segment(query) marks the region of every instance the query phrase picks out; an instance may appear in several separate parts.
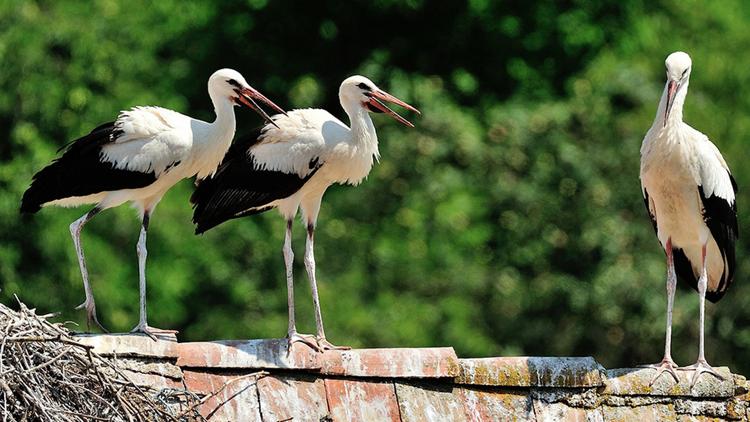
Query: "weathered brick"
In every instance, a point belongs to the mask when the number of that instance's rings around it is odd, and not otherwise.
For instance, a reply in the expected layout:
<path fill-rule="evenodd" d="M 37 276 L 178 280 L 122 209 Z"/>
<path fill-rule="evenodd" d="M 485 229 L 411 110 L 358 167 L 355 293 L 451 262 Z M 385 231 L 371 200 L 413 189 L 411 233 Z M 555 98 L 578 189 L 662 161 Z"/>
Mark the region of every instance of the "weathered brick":
<path fill-rule="evenodd" d="M 400 421 L 399 407 L 393 382 L 383 382 L 368 380 L 344 379 L 326 379 L 325 384 L 331 416 L 334 422 L 345 421 Z"/>
<path fill-rule="evenodd" d="M 496 357 L 498 358 L 459 359 L 461 370 L 456 382 L 462 384 L 521 387 L 594 387 L 602 385 L 601 370 L 603 369 L 592 357 Z"/>
<path fill-rule="evenodd" d="M 321 368 L 318 359 L 320 355 L 304 344 L 294 343 L 288 353 L 286 339 L 267 339 L 265 340 L 230 340 L 209 342 L 181 343 L 177 346 L 179 357 L 177 363 L 180 367 L 203 368 L 246 368 L 269 369 L 292 369 L 315 370 Z"/>
<path fill-rule="evenodd" d="M 261 421 L 260 409 L 256 383 L 256 377 L 248 377 L 244 374 L 235 374 L 231 375 L 225 374 L 220 375 L 207 372 L 184 370 L 184 382 L 187 389 L 194 393 L 205 395 L 217 393 L 214 397 L 208 400 L 199 408 L 199 412 L 207 419 L 210 415 L 211 420 L 222 421 Z"/>
<path fill-rule="evenodd" d="M 74 336 L 75 340 L 83 344 L 94 347 L 93 351 L 101 355 L 136 356 L 173 360 L 179 356 L 179 352 L 176 341 L 160 339 L 155 341 L 146 335 L 125 333 L 121 334 L 79 334 Z"/>
<path fill-rule="evenodd" d="M 452 390 L 463 401 L 464 412 L 468 421 L 492 421 L 503 422 L 510 421 L 515 422 L 536 421 L 531 397 L 528 390 L 506 391 L 500 391 L 480 389 L 473 387 L 462 387 Z"/>
<path fill-rule="evenodd" d="M 672 377 L 666 373 L 661 375 L 651 387 L 650 383 L 656 373 L 655 369 L 641 368 L 626 368 L 606 370 L 605 388 L 602 394 L 621 395 L 683 396 L 699 397 L 728 398 L 734 396 L 735 392 L 734 378 L 727 367 L 715 368 L 724 379 L 720 380 L 709 374 L 703 374 L 694 387 L 690 387 L 690 379 L 693 371 L 677 371 L 680 382 L 676 384 Z"/>
<path fill-rule="evenodd" d="M 297 377 L 276 375 L 260 378 L 257 384 L 260 400 L 261 415 L 264 421 L 311 421 L 318 422 L 329 414 L 326 398 L 326 390 L 323 380 L 303 376 Z"/>
<path fill-rule="evenodd" d="M 457 422 L 469 420 L 464 412 L 463 402 L 453 393 L 451 384 L 413 383 L 395 382 L 402 422 Z"/>
<path fill-rule="evenodd" d="M 534 411 L 537 422 L 557 422 L 561 421 L 572 422 L 604 422 L 604 417 L 601 408 L 588 409 L 572 407 L 560 402 L 554 403 L 550 403 L 540 400 L 533 400 Z"/>
<path fill-rule="evenodd" d="M 634 421 L 643 422 L 659 422 L 678 421 L 678 416 L 671 404 L 648 404 L 650 405 L 638 406 L 602 406 L 602 411 L 605 422 L 630 422 Z"/>
<path fill-rule="evenodd" d="M 323 354 L 321 361 L 321 373 L 328 375 L 403 378 L 452 378 L 459 374 L 458 359 L 453 348 L 402 348 L 400 349 L 363 349 L 340 351 L 328 351 Z"/>

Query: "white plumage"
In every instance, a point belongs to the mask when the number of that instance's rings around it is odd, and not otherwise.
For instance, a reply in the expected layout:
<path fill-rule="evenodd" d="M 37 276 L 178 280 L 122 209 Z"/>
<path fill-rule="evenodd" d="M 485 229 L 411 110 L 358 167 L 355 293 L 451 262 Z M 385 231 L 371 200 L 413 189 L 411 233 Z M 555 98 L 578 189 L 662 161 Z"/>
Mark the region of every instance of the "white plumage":
<path fill-rule="evenodd" d="M 332 160 L 341 161 L 334 166 L 341 175 L 331 182 L 357 184 L 368 174 L 372 166 L 374 157 L 379 157 L 377 138 L 374 127 L 368 128 L 354 143 L 352 130 L 328 111 L 320 109 L 301 109 L 292 111 L 285 115 L 277 115 L 272 118 L 279 128 L 268 126 L 260 136 L 258 144 L 252 147 L 250 151 L 254 156 L 258 169 L 290 173 L 294 172 L 303 177 L 310 173 L 309 163 L 311 159 L 318 158 L 325 162 Z"/>
<path fill-rule="evenodd" d="M 377 134 L 368 112 L 383 112 L 409 126 L 413 125 L 387 107 L 382 101 L 389 101 L 416 112 L 416 109 L 381 90 L 366 77 L 354 76 L 343 81 L 339 91 L 340 102 L 352 123 L 349 127 L 325 110 L 315 109 L 294 110 L 285 115 L 277 115 L 272 118 L 275 125 L 265 125 L 258 134 L 234 145 L 214 176 L 200 183 L 191 200 L 195 203 L 194 221 L 197 225 L 196 232 L 201 233 L 229 219 L 262 212 L 276 207 L 288 222 L 283 251 L 285 260 L 288 292 L 289 324 L 288 335 L 290 342 L 301 341 L 319 350 L 336 348 L 326 340 L 318 299 L 313 244 L 313 236 L 322 198 L 327 188 L 333 183 L 357 185 L 365 179 L 379 155 Z M 316 316 L 317 334 L 315 338 L 297 333 L 295 323 L 292 270 L 293 252 L 291 246 L 292 221 L 299 208 L 302 212 L 302 217 L 307 227 L 305 265 L 311 283 Z"/>
<path fill-rule="evenodd" d="M 736 185 L 724 159 L 714 144 L 703 134 L 682 121 L 682 111 L 687 92 L 692 65 L 690 58 L 686 53 L 676 52 L 666 59 L 667 81 L 654 122 L 644 139 L 641 150 L 641 169 L 640 174 L 644 199 L 659 240 L 667 255 L 668 265 L 667 288 L 668 295 L 667 334 L 664 358 L 660 364 L 650 365 L 658 370 L 654 380 L 666 370 L 677 380 L 675 369 L 679 369 L 671 357 L 671 323 L 674 292 L 678 277 L 696 289 L 700 296 L 700 337 L 698 362 L 688 369 L 694 369 L 693 384 L 705 372 L 719 376 L 706 362 L 704 354 L 704 308 L 705 298 L 715 302 L 722 297 L 733 280 L 736 263 L 734 245 L 737 238 L 736 206 L 735 201 Z"/>
<path fill-rule="evenodd" d="M 239 73 L 230 69 L 221 69 L 209 77 L 208 90 L 216 112 L 216 121 L 208 123 L 161 107 L 137 107 L 121 112 L 116 121 L 99 126 L 89 134 L 71 143 L 61 157 L 35 175 L 31 185 L 24 195 L 21 208 L 22 212 L 34 212 L 47 205 L 74 206 L 93 203 L 96 207 L 70 226 L 79 261 L 87 300 L 78 308 L 85 307 L 89 323 L 94 322 L 102 328 L 96 316 L 94 297 L 91 290 L 80 240 L 80 233 L 85 223 L 102 210 L 130 202 L 138 209 L 143 221 L 138 247 L 141 298 L 140 321 L 133 331 L 143 332 L 152 336 L 156 331 L 146 324 L 145 284 L 146 232 L 151 213 L 166 191 L 183 178 L 196 176 L 200 179 L 212 175 L 230 145 L 235 131 L 234 104 L 244 104 L 270 119 L 258 106 L 252 98 L 257 98 L 283 113 L 282 110 L 249 85 Z"/>
<path fill-rule="evenodd" d="M 307 215 L 306 220 L 315 221 L 324 191 L 333 183 L 357 185 L 367 177 L 374 163 L 379 157 L 377 136 L 367 111 L 360 106 L 352 118 L 354 130 L 326 111 L 318 109 L 293 110 L 286 116 L 282 115 L 272 117 L 279 129 L 272 126 L 266 127 L 257 144 L 249 149 L 247 153 L 253 156 L 257 170 L 264 170 L 295 174 L 302 178 L 316 172 L 294 195 L 279 199 L 274 203 L 287 220 L 293 218 L 297 211 L 298 205 L 302 205 L 302 211 Z M 318 167 L 309 165 L 313 160 L 326 165 Z"/>
<path fill-rule="evenodd" d="M 158 107 L 136 107 L 130 110 L 121 113 L 115 123 L 115 130 L 121 132 L 114 141 L 102 147 L 102 161 L 112 162 L 117 168 L 143 172 L 155 171 L 158 178 L 172 163 L 188 159 L 193 145 L 193 132 L 192 125 L 208 125 L 208 123 L 196 120 L 177 112 Z M 232 137 L 227 137 L 225 132 L 216 141 L 227 149 Z M 206 166 L 219 163 L 212 163 L 207 160 Z"/>

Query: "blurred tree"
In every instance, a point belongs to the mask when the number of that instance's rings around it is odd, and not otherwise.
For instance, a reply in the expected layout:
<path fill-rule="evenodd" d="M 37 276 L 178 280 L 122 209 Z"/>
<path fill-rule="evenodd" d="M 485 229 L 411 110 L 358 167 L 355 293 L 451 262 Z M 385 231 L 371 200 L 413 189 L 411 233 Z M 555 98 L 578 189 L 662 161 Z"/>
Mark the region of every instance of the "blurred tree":
<path fill-rule="evenodd" d="M 281 105 L 292 107 L 322 106 L 343 117 L 337 98 L 338 84 L 348 75 L 360 72 L 425 112 L 411 131 L 376 115 L 382 158 L 361 188 L 331 187 L 322 209 L 317 247 L 322 306 L 332 341 L 359 347 L 453 345 L 461 356 L 512 354 L 592 355 L 610 367 L 655 361 L 662 355 L 665 308 L 664 259 L 643 208 L 638 178 L 639 143 L 651 122 L 663 84 L 663 58 L 677 48 L 691 53 L 695 66 L 685 117 L 720 146 L 738 181 L 741 234 L 750 229 L 745 207 L 750 176 L 740 164 L 749 155 L 743 141 L 750 132 L 750 98 L 741 94 L 748 83 L 748 56 L 737 54 L 750 40 L 748 10 L 740 0 L 707 3 L 688 1 L 456 2 L 403 1 L 301 2 L 250 0 L 244 2 L 99 0 L 91 2 L 0 2 L 0 167 L 0 293 L 7 304 L 13 295 L 46 311 L 62 311 L 62 318 L 82 322 L 84 316 L 72 310 L 84 297 L 67 226 L 86 210 L 48 209 L 29 219 L 18 216 L 18 202 L 32 175 L 54 157 L 56 149 L 127 107 L 153 103 L 209 119 L 211 115 L 205 80 L 218 67 L 234 67 Z M 155 325 L 180 329 L 183 340 L 282 336 L 286 317 L 280 219 L 270 214 L 230 222 L 200 237 L 192 235 L 189 181 L 170 191 L 157 209 L 149 241 L 149 311 Z M 136 218 L 124 207 L 106 212 L 88 226 L 83 239 L 103 323 L 115 330 L 128 330 L 137 320 Z M 749 297 L 743 275 L 749 272 L 744 234 L 738 247 L 738 282 L 722 302 L 709 308 L 707 351 L 711 362 L 750 372 L 743 353 L 750 345 Z M 679 363 L 692 362 L 697 352 L 697 295 L 684 289 L 677 295 L 674 320 L 674 356 Z M 314 326 L 302 262 L 296 272 L 300 330 L 311 332 Z M 239 133 L 245 133 L 260 123 L 255 115 L 240 111 Z M 302 232 L 295 237 L 295 249 L 303 248 Z"/>

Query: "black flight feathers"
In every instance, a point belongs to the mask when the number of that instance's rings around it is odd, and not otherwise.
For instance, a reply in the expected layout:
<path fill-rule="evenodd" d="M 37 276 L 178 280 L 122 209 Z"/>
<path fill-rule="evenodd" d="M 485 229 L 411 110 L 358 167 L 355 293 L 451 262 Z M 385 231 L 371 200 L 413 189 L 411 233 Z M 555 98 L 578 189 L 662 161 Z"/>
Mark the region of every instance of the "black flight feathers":
<path fill-rule="evenodd" d="M 736 206 L 736 201 L 737 185 L 731 173 L 727 172 L 729 176 L 735 195 L 735 200 L 731 205 L 727 200 L 714 195 L 706 198 L 702 187 L 699 187 L 700 196 L 703 206 L 703 218 L 718 246 L 722 256 L 727 262 L 716 292 L 707 292 L 707 298 L 713 302 L 718 301 L 725 293 L 733 281 L 736 267 L 735 245 L 738 238 L 738 228 Z"/>
<path fill-rule="evenodd" d="M 194 208 L 193 221 L 196 225 L 196 234 L 202 233 L 228 220 L 267 211 L 273 207 L 269 205 L 274 201 L 288 197 L 297 192 L 317 171 L 323 164 L 318 158 L 312 159 L 309 165 L 312 171 L 303 178 L 297 174 L 257 169 L 254 156 L 247 151 L 259 141 L 260 131 L 256 131 L 252 136 L 245 138 L 234 143 L 214 175 L 199 182 L 197 187 L 191 198 Z"/>
<path fill-rule="evenodd" d="M 114 168 L 114 164 L 101 161 L 101 147 L 115 140 L 120 133 L 113 122 L 108 122 L 97 127 L 88 134 L 62 147 L 59 151 L 62 155 L 33 176 L 31 185 L 23 195 L 20 211 L 24 213 L 35 213 L 46 203 L 56 200 L 73 197 L 80 197 L 107 191 L 140 188 L 152 184 L 156 179 L 155 174 Z"/>

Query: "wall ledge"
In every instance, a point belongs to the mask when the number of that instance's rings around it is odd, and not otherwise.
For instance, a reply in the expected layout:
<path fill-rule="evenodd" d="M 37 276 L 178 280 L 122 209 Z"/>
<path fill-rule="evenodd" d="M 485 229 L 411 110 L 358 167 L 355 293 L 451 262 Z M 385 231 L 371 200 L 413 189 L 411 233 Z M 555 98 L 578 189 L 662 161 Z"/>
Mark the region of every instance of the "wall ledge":
<path fill-rule="evenodd" d="M 727 367 L 718 368 L 724 380 L 704 374 L 692 389 L 688 382 L 689 372 L 679 371 L 679 384 L 666 374 L 649 386 L 655 370 L 640 368 L 605 369 L 591 357 L 499 357 L 460 359 L 451 347 L 364 349 L 318 353 L 298 342 L 288 352 L 285 339 L 233 340 L 182 343 L 172 340 L 154 340 L 140 335 L 78 335 L 75 340 L 90 346 L 99 354 L 113 356 L 135 383 L 156 388 L 182 388 L 202 396 L 213 395 L 200 407 L 200 413 L 215 420 L 379 420 L 418 421 L 422 420 L 475 421 L 527 420 L 532 421 L 572 420 L 609 421 L 656 420 L 747 420 L 750 385 L 743 376 L 731 373 Z"/>

